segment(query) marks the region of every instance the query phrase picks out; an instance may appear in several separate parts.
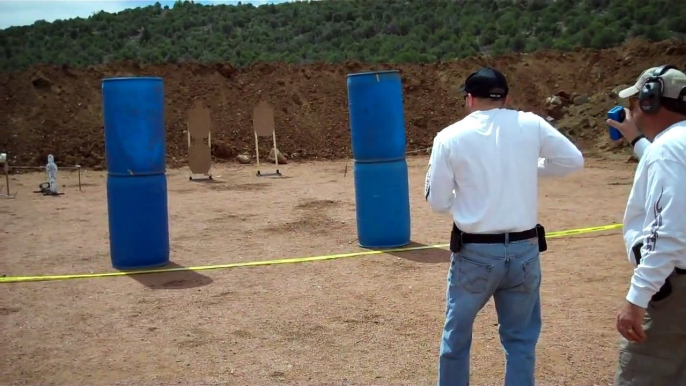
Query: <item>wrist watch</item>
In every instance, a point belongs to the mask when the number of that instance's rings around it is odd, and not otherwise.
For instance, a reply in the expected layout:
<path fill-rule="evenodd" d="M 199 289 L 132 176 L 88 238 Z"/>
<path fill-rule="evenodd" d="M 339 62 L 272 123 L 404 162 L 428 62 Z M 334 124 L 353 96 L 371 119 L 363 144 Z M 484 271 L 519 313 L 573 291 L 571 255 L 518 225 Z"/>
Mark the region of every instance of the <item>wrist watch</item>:
<path fill-rule="evenodd" d="M 636 143 L 641 139 L 643 138 L 647 138 L 644 136 L 646 135 L 640 134 L 632 140 L 630 144 L 632 148 L 634 148 Z"/>

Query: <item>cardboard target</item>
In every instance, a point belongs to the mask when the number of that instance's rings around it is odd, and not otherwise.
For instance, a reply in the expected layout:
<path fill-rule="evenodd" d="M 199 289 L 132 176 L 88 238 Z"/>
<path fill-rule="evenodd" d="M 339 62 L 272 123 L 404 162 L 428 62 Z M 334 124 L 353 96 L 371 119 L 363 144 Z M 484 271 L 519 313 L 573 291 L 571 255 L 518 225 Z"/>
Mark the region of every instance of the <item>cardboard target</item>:
<path fill-rule="evenodd" d="M 212 123 L 211 118 L 210 109 L 206 107 L 202 101 L 196 101 L 193 108 L 188 111 L 187 120 L 188 142 L 188 162 L 191 173 L 191 180 L 193 174 L 202 174 L 211 177 L 210 171 L 212 163 L 211 154 L 211 129 Z"/>
<path fill-rule="evenodd" d="M 257 165 L 257 176 L 276 175 L 281 175 L 281 174 L 278 168 L 278 158 L 276 155 L 277 146 L 276 141 L 274 115 L 274 111 L 271 105 L 265 101 L 260 101 L 253 110 L 253 124 L 255 136 L 255 149 Z M 276 169 L 275 173 L 265 174 L 261 173 L 260 168 L 259 143 L 258 137 L 270 137 L 271 135 L 273 142 L 273 149 L 275 152 L 275 163 Z"/>
<path fill-rule="evenodd" d="M 258 103 L 253 112 L 253 124 L 255 133 L 259 136 L 262 137 L 272 136 L 275 130 L 274 117 L 274 113 L 273 109 L 268 102 L 263 101 Z"/>

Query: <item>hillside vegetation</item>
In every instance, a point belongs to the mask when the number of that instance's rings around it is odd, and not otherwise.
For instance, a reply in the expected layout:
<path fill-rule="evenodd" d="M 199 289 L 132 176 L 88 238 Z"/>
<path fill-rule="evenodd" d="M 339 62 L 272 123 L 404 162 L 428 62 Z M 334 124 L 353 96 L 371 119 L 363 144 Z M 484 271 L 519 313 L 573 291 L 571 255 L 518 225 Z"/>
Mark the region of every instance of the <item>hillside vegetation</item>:
<path fill-rule="evenodd" d="M 224 5 L 205 6 L 191 2 L 178 2 L 172 7 L 156 5 L 110 14 L 101 12 L 86 19 L 81 18 L 51 23 L 40 21 L 31 26 L 9 28 L 0 31 L 0 69 L 7 71 L 23 69 L 38 64 L 70 65 L 75 67 L 131 60 L 143 63 L 188 62 L 229 62 L 238 67 L 258 62 L 308 63 L 313 62 L 340 62 L 350 59 L 368 63 L 413 63 L 451 60 L 482 53 L 496 55 L 508 52 L 530 52 L 545 48 L 569 50 L 579 47 L 605 48 L 614 47 L 633 37 L 641 37 L 653 42 L 686 34 L 686 1 L 674 0 L 462 0 L 331 0 L 311 2 L 296 2 L 255 7 L 249 4 L 236 6 Z"/>

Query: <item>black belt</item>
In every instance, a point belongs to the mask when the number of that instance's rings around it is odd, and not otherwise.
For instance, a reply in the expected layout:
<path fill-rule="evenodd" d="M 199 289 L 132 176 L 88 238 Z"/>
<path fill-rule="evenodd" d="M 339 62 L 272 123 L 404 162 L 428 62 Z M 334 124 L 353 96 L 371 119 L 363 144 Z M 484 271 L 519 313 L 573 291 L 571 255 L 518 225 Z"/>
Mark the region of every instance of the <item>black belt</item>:
<path fill-rule="evenodd" d="M 492 244 L 501 243 L 505 243 L 506 241 L 513 242 L 534 238 L 538 236 L 536 227 L 531 229 L 519 232 L 515 232 L 495 234 L 480 234 L 462 233 L 462 242 L 465 243 Z"/>
<path fill-rule="evenodd" d="M 679 268 L 675 268 L 676 273 L 679 274 L 686 274 L 686 269 Z"/>
<path fill-rule="evenodd" d="M 482 234 L 464 233 L 453 223 L 450 242 L 450 250 L 454 253 L 458 253 L 464 244 L 468 243 L 485 244 L 504 244 L 508 242 L 514 242 L 528 239 L 537 238 L 538 240 L 539 252 L 543 252 L 547 250 L 547 244 L 545 236 L 545 229 L 541 224 L 537 224 L 534 228 L 520 232 L 516 232 L 496 234 Z"/>

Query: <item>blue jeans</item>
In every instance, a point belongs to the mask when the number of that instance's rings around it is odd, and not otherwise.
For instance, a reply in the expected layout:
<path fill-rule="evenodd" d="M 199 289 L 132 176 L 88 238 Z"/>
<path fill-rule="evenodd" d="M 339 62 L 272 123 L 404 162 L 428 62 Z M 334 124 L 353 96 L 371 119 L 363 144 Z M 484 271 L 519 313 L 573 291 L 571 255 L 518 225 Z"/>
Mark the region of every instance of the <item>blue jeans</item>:
<path fill-rule="evenodd" d="M 446 317 L 440 349 L 438 386 L 469 386 L 470 366 L 470 353 L 473 323 L 478 313 L 493 295 L 498 318 L 500 340 L 505 353 L 506 363 L 505 386 L 534 386 L 535 350 L 541 328 L 540 291 L 541 273 L 537 238 L 504 244 L 464 244 L 459 253 L 453 253 L 447 280 L 447 297 Z"/>

